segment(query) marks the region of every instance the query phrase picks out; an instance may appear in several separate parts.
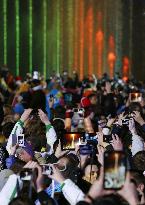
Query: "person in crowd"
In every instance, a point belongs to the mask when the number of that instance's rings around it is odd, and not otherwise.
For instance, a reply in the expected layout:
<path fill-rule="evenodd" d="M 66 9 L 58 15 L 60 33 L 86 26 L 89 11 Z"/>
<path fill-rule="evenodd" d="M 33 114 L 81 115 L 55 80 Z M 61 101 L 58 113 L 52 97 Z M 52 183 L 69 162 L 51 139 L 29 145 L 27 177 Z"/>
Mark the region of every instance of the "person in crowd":
<path fill-rule="evenodd" d="M 124 81 L 118 73 L 112 80 L 106 73 L 98 80 L 95 75 L 89 76 L 80 81 L 77 72 L 73 71 L 71 78 L 66 70 L 61 74 L 53 74 L 49 79 L 45 80 L 39 73 L 35 71 L 34 75 L 27 75 L 24 80 L 20 77 L 15 79 L 8 70 L 1 71 L 0 92 L 1 99 L 0 104 L 1 119 L 0 122 L 0 204 L 5 205 L 94 205 L 132 205 L 145 204 L 145 88 L 144 83 L 132 80 Z M 114 155 L 108 163 L 105 158 L 112 153 Z M 108 169 L 112 173 L 106 180 L 106 173 Z M 117 186 L 106 188 L 107 183 Z M 121 162 L 121 156 L 125 156 Z M 122 185 L 120 186 L 120 175 Z"/>

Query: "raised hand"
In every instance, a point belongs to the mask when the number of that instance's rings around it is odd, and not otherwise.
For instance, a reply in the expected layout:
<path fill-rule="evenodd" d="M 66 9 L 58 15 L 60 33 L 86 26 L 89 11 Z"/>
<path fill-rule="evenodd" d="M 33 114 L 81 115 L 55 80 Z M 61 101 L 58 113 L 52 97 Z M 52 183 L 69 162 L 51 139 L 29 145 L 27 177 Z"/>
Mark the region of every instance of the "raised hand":
<path fill-rule="evenodd" d="M 120 195 L 129 202 L 130 205 L 134 205 L 139 204 L 139 201 L 137 191 L 135 184 L 131 182 L 131 179 L 129 171 L 126 176 L 126 180 L 124 185 L 122 189 L 118 191 L 119 195 Z"/>
<path fill-rule="evenodd" d="M 100 146 L 97 146 L 98 150 L 98 154 L 96 155 L 100 164 L 103 166 L 104 164 L 104 154 L 105 150 L 104 147 Z"/>
<path fill-rule="evenodd" d="M 56 157 L 59 158 L 68 153 L 70 151 L 65 150 L 67 151 L 62 151 L 61 148 L 61 143 L 59 139 L 59 143 L 56 149 L 55 154 Z"/>
<path fill-rule="evenodd" d="M 140 112 L 136 111 L 135 110 L 132 114 L 135 121 L 137 122 L 142 126 L 144 123 L 145 125 L 145 122 L 141 116 Z"/>
<path fill-rule="evenodd" d="M 113 147 L 115 151 L 122 151 L 123 149 L 123 145 L 121 140 L 118 136 L 117 134 L 113 135 L 112 134 L 112 139 L 113 139 L 111 144 L 112 144 Z"/>
<path fill-rule="evenodd" d="M 32 111 L 32 109 L 30 108 L 26 109 L 25 110 L 21 116 L 20 120 L 23 122 L 24 122 L 29 118 L 30 114 Z"/>
<path fill-rule="evenodd" d="M 50 124 L 50 122 L 46 114 L 40 109 L 38 109 L 38 114 L 42 122 L 46 125 Z"/>
<path fill-rule="evenodd" d="M 103 132 L 101 131 L 96 133 L 97 135 L 98 141 L 98 145 L 103 145 Z"/>
<path fill-rule="evenodd" d="M 104 174 L 103 167 L 101 167 L 99 179 L 94 182 L 91 187 L 88 193 L 85 198 L 85 201 L 90 202 L 89 199 L 88 197 L 87 199 L 87 195 L 88 195 L 93 199 L 95 200 L 96 198 L 102 196 L 114 193 L 116 191 L 112 190 L 105 190 L 103 186 Z"/>
<path fill-rule="evenodd" d="M 57 181 L 57 182 L 62 184 L 65 180 L 65 179 L 62 175 L 60 171 L 56 166 L 52 164 L 51 166 L 52 170 L 52 174 L 50 175 L 48 175 L 48 177 L 56 181 Z"/>

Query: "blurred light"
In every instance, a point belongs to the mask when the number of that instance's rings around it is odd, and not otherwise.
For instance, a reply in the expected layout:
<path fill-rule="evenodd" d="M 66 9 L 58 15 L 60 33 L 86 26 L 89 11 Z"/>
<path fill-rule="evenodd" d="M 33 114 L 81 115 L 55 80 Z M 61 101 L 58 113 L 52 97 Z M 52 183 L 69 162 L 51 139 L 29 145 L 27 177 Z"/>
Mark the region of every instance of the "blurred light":
<path fill-rule="evenodd" d="M 45 79 L 46 77 L 46 66 L 47 68 L 46 61 L 46 52 L 47 46 L 46 44 L 47 40 L 46 42 L 47 32 L 47 0 L 43 0 L 43 72 Z"/>
<path fill-rule="evenodd" d="M 16 74 L 18 77 L 19 73 L 19 42 L 20 44 L 19 40 L 20 42 L 19 35 L 19 0 L 16 0 L 15 3 L 16 14 L 15 12 L 16 16 Z"/>
<path fill-rule="evenodd" d="M 4 27 L 4 40 L 3 38 L 4 42 L 4 63 L 6 66 L 7 62 L 7 0 L 3 0 L 3 10 L 4 24 L 3 23 Z"/>
<path fill-rule="evenodd" d="M 32 73 L 32 0 L 29 0 L 29 72 Z"/>

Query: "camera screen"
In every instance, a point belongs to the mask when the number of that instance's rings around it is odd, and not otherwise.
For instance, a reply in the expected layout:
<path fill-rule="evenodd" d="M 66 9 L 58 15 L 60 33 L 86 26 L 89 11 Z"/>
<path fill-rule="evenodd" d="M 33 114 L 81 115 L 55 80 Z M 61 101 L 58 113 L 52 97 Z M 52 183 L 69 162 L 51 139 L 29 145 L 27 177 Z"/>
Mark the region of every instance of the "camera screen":
<path fill-rule="evenodd" d="M 23 169 L 20 173 L 20 176 L 21 180 L 26 181 L 30 181 L 32 177 L 32 170 L 30 169 L 25 169 L 27 168 Z"/>
<path fill-rule="evenodd" d="M 19 145 L 20 146 L 24 146 L 24 135 L 22 134 L 23 135 L 18 135 L 17 138 L 17 142 Z"/>
<path fill-rule="evenodd" d="M 111 152 L 105 152 L 104 155 L 104 189 L 120 189 L 124 185 L 126 174 L 126 163 L 125 154 L 122 152 L 117 151 L 113 151 Z"/>
<path fill-rule="evenodd" d="M 142 98 L 142 94 L 140 93 L 130 93 L 130 98 L 131 102 L 141 102 Z"/>
<path fill-rule="evenodd" d="M 82 143 L 80 142 L 83 142 L 83 133 L 65 133 L 63 137 L 62 144 L 62 150 L 75 150 L 75 147 L 77 143 L 78 145 Z"/>
<path fill-rule="evenodd" d="M 45 164 L 43 165 L 42 166 L 42 174 L 47 175 L 51 175 L 52 173 L 52 168 L 49 166 L 51 165 Z"/>

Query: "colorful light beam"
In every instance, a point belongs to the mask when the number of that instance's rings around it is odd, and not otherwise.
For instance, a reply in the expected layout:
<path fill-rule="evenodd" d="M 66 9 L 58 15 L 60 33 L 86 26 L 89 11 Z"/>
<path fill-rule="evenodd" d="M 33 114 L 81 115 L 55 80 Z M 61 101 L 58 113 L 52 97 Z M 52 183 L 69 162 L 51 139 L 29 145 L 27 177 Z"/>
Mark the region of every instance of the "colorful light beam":
<path fill-rule="evenodd" d="M 19 73 L 19 65 L 20 67 L 19 62 L 19 53 L 20 55 L 19 50 L 19 46 L 20 42 L 19 31 L 20 33 L 19 26 L 20 26 L 19 23 L 19 0 L 15 0 L 15 5 L 16 13 L 14 14 L 16 14 L 15 18 L 16 22 L 16 74 L 18 77 Z"/>
<path fill-rule="evenodd" d="M 3 18 L 4 24 L 3 23 L 4 28 L 4 33 L 3 37 L 4 43 L 4 65 L 7 65 L 7 0 L 3 0 L 3 14 L 4 20 Z"/>
<path fill-rule="evenodd" d="M 29 71 L 32 75 L 32 40 L 33 36 L 32 31 L 33 30 L 32 25 L 33 21 L 32 23 L 32 11 L 33 13 L 32 4 L 32 0 L 29 0 Z"/>
<path fill-rule="evenodd" d="M 47 0 L 43 0 L 43 74 L 46 79 L 47 72 L 46 74 L 47 65 L 46 60 L 47 51 L 47 47 L 46 43 L 47 41 L 46 42 L 47 34 Z"/>

